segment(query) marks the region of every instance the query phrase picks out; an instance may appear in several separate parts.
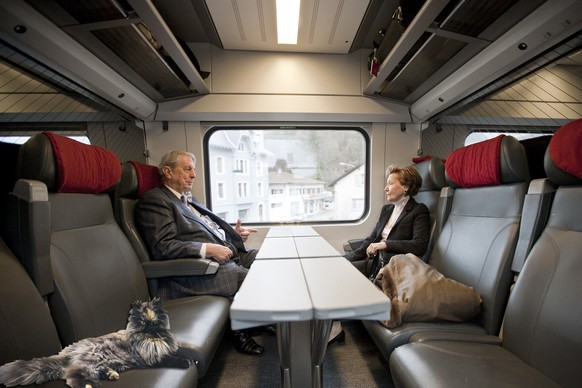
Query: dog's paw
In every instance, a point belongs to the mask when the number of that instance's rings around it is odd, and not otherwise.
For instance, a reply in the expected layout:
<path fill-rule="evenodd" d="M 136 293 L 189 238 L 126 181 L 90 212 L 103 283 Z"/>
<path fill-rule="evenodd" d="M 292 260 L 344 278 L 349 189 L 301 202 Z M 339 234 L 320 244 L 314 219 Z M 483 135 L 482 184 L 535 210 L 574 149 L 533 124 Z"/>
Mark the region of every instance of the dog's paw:
<path fill-rule="evenodd" d="M 119 373 L 113 370 L 109 370 L 107 373 L 107 378 L 110 380 L 119 380 L 120 375 L 119 377 Z"/>

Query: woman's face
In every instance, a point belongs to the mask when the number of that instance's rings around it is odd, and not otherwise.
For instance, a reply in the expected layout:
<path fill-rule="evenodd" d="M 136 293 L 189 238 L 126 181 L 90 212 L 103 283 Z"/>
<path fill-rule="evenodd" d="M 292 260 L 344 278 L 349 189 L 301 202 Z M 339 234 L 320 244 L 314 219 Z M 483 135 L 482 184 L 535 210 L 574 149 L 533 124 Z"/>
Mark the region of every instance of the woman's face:
<path fill-rule="evenodd" d="M 401 184 L 400 175 L 396 173 L 393 173 L 388 176 L 387 183 L 385 189 L 387 201 L 394 203 L 398 201 L 404 197 L 407 193 L 408 187 Z"/>

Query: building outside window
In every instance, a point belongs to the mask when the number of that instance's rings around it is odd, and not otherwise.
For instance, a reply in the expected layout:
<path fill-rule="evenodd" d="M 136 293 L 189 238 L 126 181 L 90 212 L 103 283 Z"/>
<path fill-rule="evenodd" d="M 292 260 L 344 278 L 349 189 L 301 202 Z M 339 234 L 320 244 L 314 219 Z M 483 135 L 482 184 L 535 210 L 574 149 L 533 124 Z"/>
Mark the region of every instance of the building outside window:
<path fill-rule="evenodd" d="M 292 128 L 280 127 L 268 128 L 214 127 L 205 136 L 206 159 L 210 164 L 207 178 L 211 182 L 205 187 L 218 187 L 209 193 L 209 206 L 216 212 L 223 212 L 232 216 L 244 215 L 246 223 L 355 221 L 363 217 L 367 209 L 367 187 L 369 138 L 362 128 Z M 239 193 L 235 198 L 224 199 L 229 190 Z M 211 185 L 219 174 L 222 187 Z M 225 219 L 233 224 L 237 219 Z M 239 180 L 243 176 L 249 180 Z M 249 188 L 256 187 L 256 191 Z"/>

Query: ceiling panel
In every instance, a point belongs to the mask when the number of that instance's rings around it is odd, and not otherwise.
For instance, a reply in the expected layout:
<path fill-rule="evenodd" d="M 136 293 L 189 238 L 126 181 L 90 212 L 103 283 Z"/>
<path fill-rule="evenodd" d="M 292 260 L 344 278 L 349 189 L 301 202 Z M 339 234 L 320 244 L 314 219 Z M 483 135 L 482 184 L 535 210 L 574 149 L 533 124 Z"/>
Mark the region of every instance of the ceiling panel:
<path fill-rule="evenodd" d="M 277 38 L 275 0 L 213 0 L 206 2 L 208 9 L 224 48 L 235 50 L 305 52 L 332 53 L 348 53 L 370 1 L 366 0 L 305 0 L 301 1 L 300 22 L 298 37 L 298 45 L 277 45 Z"/>

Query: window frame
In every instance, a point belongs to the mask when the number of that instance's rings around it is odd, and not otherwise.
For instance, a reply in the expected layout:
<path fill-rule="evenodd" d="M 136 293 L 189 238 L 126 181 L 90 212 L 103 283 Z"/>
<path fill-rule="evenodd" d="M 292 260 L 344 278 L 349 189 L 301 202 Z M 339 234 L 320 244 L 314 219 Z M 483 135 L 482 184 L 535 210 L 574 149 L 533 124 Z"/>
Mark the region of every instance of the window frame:
<path fill-rule="evenodd" d="M 204 177 L 204 183 L 207 207 L 212 210 L 213 208 L 213 202 L 212 193 L 210 189 L 216 178 L 212 179 L 212 175 L 210 169 L 210 159 L 217 156 L 210 153 L 210 140 L 213 134 L 219 131 L 264 130 L 323 130 L 356 131 L 361 135 L 364 142 L 364 149 L 365 155 L 363 156 L 364 172 L 365 179 L 363 196 L 364 200 L 364 205 L 361 215 L 355 219 L 317 220 L 263 221 L 245 221 L 245 224 L 258 226 L 289 225 L 301 224 L 305 225 L 324 224 L 357 224 L 367 218 L 370 212 L 371 184 L 370 180 L 371 172 L 371 139 L 368 130 L 370 125 L 365 123 L 348 125 L 344 124 L 321 124 L 313 125 L 303 124 L 291 125 L 287 124 L 283 125 L 254 123 L 248 123 L 232 125 L 226 124 L 210 124 L 206 123 L 203 139 Z M 255 165 L 250 160 L 246 159 L 248 163 L 247 176 L 235 171 L 234 178 L 238 183 L 241 177 L 254 177 L 256 172 Z M 270 187 L 264 187 L 264 194 L 269 193 L 267 199 L 270 195 Z M 264 176 L 269 166 L 263 164 L 262 169 Z M 271 203 L 266 203 L 265 208 L 271 208 Z M 233 162 L 241 158 L 237 156 L 233 158 Z"/>

